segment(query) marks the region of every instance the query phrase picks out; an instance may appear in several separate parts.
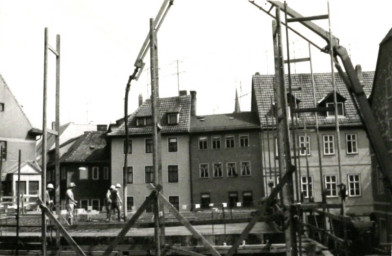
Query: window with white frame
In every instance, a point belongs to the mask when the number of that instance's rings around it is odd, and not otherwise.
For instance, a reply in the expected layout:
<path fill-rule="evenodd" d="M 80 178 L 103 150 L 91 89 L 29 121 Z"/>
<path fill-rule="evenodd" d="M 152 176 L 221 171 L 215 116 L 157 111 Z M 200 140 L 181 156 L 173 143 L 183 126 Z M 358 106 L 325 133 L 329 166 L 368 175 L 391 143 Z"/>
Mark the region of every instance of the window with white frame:
<path fill-rule="evenodd" d="M 202 149 L 207 149 L 207 137 L 199 137 L 199 149 L 204 150 Z"/>
<path fill-rule="evenodd" d="M 247 135 L 240 135 L 239 139 L 240 145 L 240 147 L 249 147 L 249 136 Z"/>
<path fill-rule="evenodd" d="M 100 199 L 91 199 L 91 205 L 93 210 L 101 211 L 100 210 Z"/>
<path fill-rule="evenodd" d="M 132 140 L 128 140 L 128 142 L 127 144 L 127 140 L 124 140 L 123 148 L 123 152 L 124 154 L 129 153 L 127 154 L 132 154 Z"/>
<path fill-rule="evenodd" d="M 167 116 L 167 121 L 169 125 L 174 125 L 179 123 L 179 113 L 168 113 Z"/>
<path fill-rule="evenodd" d="M 299 144 L 299 152 L 300 156 L 310 155 L 311 150 L 310 149 L 310 136 L 299 136 L 299 140 L 298 138 Z"/>
<path fill-rule="evenodd" d="M 234 136 L 226 136 L 225 140 L 226 144 L 226 148 L 234 148 Z"/>
<path fill-rule="evenodd" d="M 223 177 L 222 163 L 214 163 L 213 166 L 213 177 Z"/>
<path fill-rule="evenodd" d="M 355 134 L 346 134 L 346 153 L 349 154 L 356 154 L 358 153 L 357 142 L 357 135 Z"/>
<path fill-rule="evenodd" d="M 200 178 L 209 178 L 209 175 L 208 164 L 200 164 L 199 167 Z"/>
<path fill-rule="evenodd" d="M 153 140 L 151 139 L 145 139 L 145 153 L 153 153 Z"/>
<path fill-rule="evenodd" d="M 127 168 L 127 184 L 133 184 L 133 167 L 129 166 Z"/>
<path fill-rule="evenodd" d="M 81 199 L 80 202 L 80 207 L 86 210 L 88 209 L 89 204 L 89 200 L 87 199 Z"/>
<path fill-rule="evenodd" d="M 168 138 L 168 152 L 177 152 L 178 149 L 177 138 Z"/>
<path fill-rule="evenodd" d="M 84 168 L 79 168 L 79 179 L 82 180 L 88 179 L 88 167 L 82 167 Z"/>
<path fill-rule="evenodd" d="M 301 179 L 301 191 L 304 197 L 304 198 L 308 198 L 312 197 L 312 177 L 308 176 L 302 176 Z"/>
<path fill-rule="evenodd" d="M 92 168 L 92 179 L 95 180 L 99 180 L 99 167 L 95 167 L 97 166 L 93 167 Z"/>
<path fill-rule="evenodd" d="M 337 111 L 338 117 L 343 117 L 345 115 L 344 108 L 344 103 L 342 102 L 337 102 Z M 331 111 L 327 111 L 327 117 L 334 117 L 335 115 L 335 110 Z M 326 102 L 326 107 L 334 107 L 334 103 L 332 102 L 328 102 L 327 104 Z"/>
<path fill-rule="evenodd" d="M 335 154 L 334 143 L 334 135 L 323 135 L 323 143 L 324 155 L 333 155 Z"/>
<path fill-rule="evenodd" d="M 103 178 L 104 180 L 108 180 L 109 178 L 109 167 L 103 167 Z"/>
<path fill-rule="evenodd" d="M 221 145 L 221 138 L 219 137 L 212 137 L 212 148 L 215 149 L 220 149 Z"/>
<path fill-rule="evenodd" d="M 145 166 L 145 183 L 153 183 L 154 181 L 154 173 L 153 166 Z"/>
<path fill-rule="evenodd" d="M 153 121 L 151 116 L 147 116 L 149 117 L 140 117 L 136 118 L 136 126 L 140 127 L 145 126 L 152 125 Z"/>
<path fill-rule="evenodd" d="M 168 182 L 171 183 L 178 183 L 179 175 L 178 169 L 178 165 L 169 165 L 168 168 Z"/>
<path fill-rule="evenodd" d="M 249 176 L 251 175 L 251 171 L 250 162 L 248 161 L 244 161 L 246 162 L 242 162 L 240 163 L 241 171 L 241 175 L 244 176 Z"/>
<path fill-rule="evenodd" d="M 238 175 L 236 168 L 236 163 L 232 162 L 228 162 L 230 163 L 227 163 L 227 176 L 230 177 L 237 177 Z"/>
<path fill-rule="evenodd" d="M 348 193 L 350 197 L 362 196 L 361 195 L 360 180 L 360 176 L 358 175 L 348 175 Z"/>
<path fill-rule="evenodd" d="M 325 183 L 325 193 L 326 197 L 336 197 L 337 195 L 337 177 L 334 175 L 326 175 L 324 179 Z"/>

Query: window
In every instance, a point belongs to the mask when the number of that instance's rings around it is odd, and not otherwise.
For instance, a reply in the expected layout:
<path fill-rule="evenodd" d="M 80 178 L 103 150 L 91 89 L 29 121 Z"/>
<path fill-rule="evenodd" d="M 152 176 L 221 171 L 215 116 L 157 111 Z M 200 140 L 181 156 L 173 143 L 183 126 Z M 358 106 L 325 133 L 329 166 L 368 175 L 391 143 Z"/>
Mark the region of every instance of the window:
<path fill-rule="evenodd" d="M 29 194 L 32 195 L 38 195 L 39 191 L 39 181 L 29 181 Z"/>
<path fill-rule="evenodd" d="M 355 134 L 346 134 L 346 153 L 349 154 L 356 154 L 358 153 L 357 144 L 357 135 Z"/>
<path fill-rule="evenodd" d="M 210 193 L 202 193 L 201 196 L 201 208 L 209 208 L 210 203 L 211 201 L 210 197 Z"/>
<path fill-rule="evenodd" d="M 134 197 L 130 196 L 128 196 L 127 199 L 127 207 L 128 211 L 132 211 L 134 204 Z"/>
<path fill-rule="evenodd" d="M 93 210 L 101 211 L 100 210 L 100 200 L 98 199 L 91 199 L 91 205 Z"/>
<path fill-rule="evenodd" d="M 109 167 L 104 167 L 103 170 L 103 177 L 104 175 L 103 179 L 105 180 L 108 180 L 109 178 Z"/>
<path fill-rule="evenodd" d="M 136 120 L 136 126 L 140 127 L 145 126 L 152 125 L 153 121 L 152 122 L 152 117 L 150 116 L 148 117 L 138 117 Z"/>
<path fill-rule="evenodd" d="M 209 175 L 208 164 L 200 164 L 199 168 L 200 174 L 200 178 L 209 178 Z"/>
<path fill-rule="evenodd" d="M 229 207 L 231 208 L 235 207 L 238 201 L 238 192 L 229 192 L 228 195 Z"/>
<path fill-rule="evenodd" d="M 20 189 L 19 194 L 21 194 L 25 195 L 27 193 L 26 188 L 26 181 L 16 181 L 16 187 L 15 194 L 19 193 L 18 192 L 19 186 L 20 183 Z"/>
<path fill-rule="evenodd" d="M 311 198 L 312 196 L 312 177 L 306 176 L 302 176 L 301 179 L 301 191 L 304 198 Z"/>
<path fill-rule="evenodd" d="M 342 116 L 346 115 L 344 113 L 344 103 L 342 102 L 337 102 L 337 112 L 338 116 L 342 117 Z M 335 110 L 331 111 L 327 111 L 327 117 L 334 117 L 335 115 Z M 333 107 L 334 105 L 334 103 L 332 102 L 328 102 L 330 103 L 326 103 L 326 107 Z"/>
<path fill-rule="evenodd" d="M 240 147 L 249 147 L 249 136 L 247 135 L 240 135 Z"/>
<path fill-rule="evenodd" d="M 179 113 L 168 113 L 167 116 L 167 121 L 169 125 L 174 125 L 179 123 Z"/>
<path fill-rule="evenodd" d="M 95 180 L 99 180 L 99 167 L 92 167 L 92 179 Z"/>
<path fill-rule="evenodd" d="M 230 177 L 237 177 L 238 175 L 237 171 L 236 170 L 236 163 L 227 163 L 227 176 Z"/>
<path fill-rule="evenodd" d="M 220 137 L 213 137 L 212 140 L 212 148 L 215 149 L 220 149 L 221 145 L 221 141 Z"/>
<path fill-rule="evenodd" d="M 79 179 L 82 180 L 88 179 L 88 167 L 80 167 L 79 170 Z"/>
<path fill-rule="evenodd" d="M 153 166 L 146 166 L 145 169 L 145 183 L 153 183 L 154 181 L 154 175 Z"/>
<path fill-rule="evenodd" d="M 127 184 L 133 184 L 133 167 L 127 167 Z"/>
<path fill-rule="evenodd" d="M 146 212 L 152 212 L 153 210 L 153 203 L 149 203 L 148 205 L 147 203 Z M 147 200 L 147 197 L 146 198 Z"/>
<path fill-rule="evenodd" d="M 310 155 L 310 136 L 299 136 L 299 152 L 300 156 Z"/>
<path fill-rule="evenodd" d="M 336 176 L 332 176 L 328 175 L 326 176 L 325 177 L 325 191 L 326 197 L 336 197 L 337 195 L 337 180 Z"/>
<path fill-rule="evenodd" d="M 323 135 L 323 139 L 324 155 L 333 155 L 335 154 L 334 147 L 334 135 Z"/>
<path fill-rule="evenodd" d="M 87 209 L 89 204 L 89 200 L 87 199 L 81 199 L 80 202 L 80 207 L 85 209 L 86 211 Z"/>
<path fill-rule="evenodd" d="M 247 191 L 243 192 L 243 206 L 246 207 L 252 207 L 253 205 L 253 195 L 252 191 Z"/>
<path fill-rule="evenodd" d="M 359 196 L 361 195 L 360 186 L 360 179 L 359 175 L 348 175 L 348 188 L 349 196 L 352 197 Z"/>
<path fill-rule="evenodd" d="M 61 172 L 61 180 L 66 180 L 67 175 L 66 168 L 65 167 L 61 167 L 60 174 Z"/>
<path fill-rule="evenodd" d="M 226 139 L 226 148 L 234 148 L 234 136 L 227 136 Z"/>
<path fill-rule="evenodd" d="M 213 166 L 213 177 L 223 177 L 222 164 L 223 163 L 214 163 Z"/>
<path fill-rule="evenodd" d="M 178 212 L 179 210 L 179 197 L 177 196 L 169 196 L 169 201 L 177 210 Z"/>
<path fill-rule="evenodd" d="M 168 151 L 171 152 L 177 152 L 178 148 L 177 143 L 177 138 L 169 138 L 168 141 Z"/>
<path fill-rule="evenodd" d="M 5 107 L 4 103 L 0 103 L 0 112 L 4 112 L 5 111 Z"/>
<path fill-rule="evenodd" d="M 3 159 L 1 160 L 6 160 L 7 158 L 7 141 L 0 141 L 0 157 Z"/>
<path fill-rule="evenodd" d="M 152 153 L 153 151 L 153 140 L 151 139 L 146 139 L 145 142 L 145 152 L 148 153 Z"/>
<path fill-rule="evenodd" d="M 178 183 L 178 166 L 176 165 L 169 165 L 168 168 L 168 182 L 171 183 Z"/>
<path fill-rule="evenodd" d="M 207 149 L 207 137 L 200 137 L 199 140 L 199 149 Z"/>
<path fill-rule="evenodd" d="M 241 167 L 241 175 L 244 176 L 249 176 L 251 175 L 250 162 L 242 162 L 240 163 Z"/>
<path fill-rule="evenodd" d="M 128 154 L 132 154 L 132 140 L 128 140 L 128 147 L 127 146 L 127 142 L 125 139 L 124 142 L 124 148 L 123 146 L 124 152 L 122 153 L 126 154 L 128 151 Z"/>

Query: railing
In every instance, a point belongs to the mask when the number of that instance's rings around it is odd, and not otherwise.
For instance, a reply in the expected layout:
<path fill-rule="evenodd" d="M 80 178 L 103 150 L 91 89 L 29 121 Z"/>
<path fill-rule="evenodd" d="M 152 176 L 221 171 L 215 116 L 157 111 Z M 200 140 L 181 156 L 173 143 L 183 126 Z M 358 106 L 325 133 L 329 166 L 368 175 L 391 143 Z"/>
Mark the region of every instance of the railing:
<path fill-rule="evenodd" d="M 28 210 L 38 210 L 38 206 L 36 202 L 38 198 L 38 195 L 27 195 L 21 194 L 19 200 L 20 198 L 19 205 L 19 209 L 21 209 L 22 213 L 24 213 Z M 2 208 L 8 211 L 9 209 L 13 209 L 17 210 L 17 196 L 2 196 L 0 199 L 0 209 Z"/>

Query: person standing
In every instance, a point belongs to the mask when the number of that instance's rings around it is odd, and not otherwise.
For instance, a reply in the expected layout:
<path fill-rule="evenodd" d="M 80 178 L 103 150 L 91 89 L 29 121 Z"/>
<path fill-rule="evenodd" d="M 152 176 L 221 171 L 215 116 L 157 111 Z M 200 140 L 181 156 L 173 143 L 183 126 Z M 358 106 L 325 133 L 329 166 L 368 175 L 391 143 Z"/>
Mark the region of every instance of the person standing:
<path fill-rule="evenodd" d="M 69 185 L 67 190 L 66 191 L 66 207 L 68 215 L 69 224 L 72 225 L 73 223 L 73 219 L 74 215 L 73 214 L 74 210 L 74 206 L 78 203 L 77 202 L 74 198 L 73 190 L 72 189 L 76 187 L 75 183 L 73 182 L 72 181 Z"/>
<path fill-rule="evenodd" d="M 46 205 L 50 211 L 53 211 L 53 200 L 51 199 L 50 192 L 53 191 L 54 187 L 53 184 L 49 183 L 47 186 L 46 193 Z"/>
<path fill-rule="evenodd" d="M 109 217 L 109 222 L 111 219 L 111 214 L 115 212 L 117 209 L 118 221 L 121 221 L 120 212 L 120 205 L 122 202 L 121 198 L 119 197 L 119 193 L 117 189 L 115 189 L 115 188 L 111 190 L 110 201 L 111 199 L 111 209 Z"/>
<path fill-rule="evenodd" d="M 106 209 L 107 217 L 107 221 L 110 221 L 111 213 L 110 215 L 111 207 L 111 193 L 114 188 L 115 190 L 115 186 L 113 185 L 111 185 L 106 194 Z"/>

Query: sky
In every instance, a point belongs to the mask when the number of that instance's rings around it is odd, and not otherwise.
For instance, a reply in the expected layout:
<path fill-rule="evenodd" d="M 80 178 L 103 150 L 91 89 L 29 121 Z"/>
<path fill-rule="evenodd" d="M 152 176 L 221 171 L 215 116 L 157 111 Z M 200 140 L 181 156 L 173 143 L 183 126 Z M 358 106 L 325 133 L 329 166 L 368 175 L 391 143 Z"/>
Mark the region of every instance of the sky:
<path fill-rule="evenodd" d="M 55 47 L 57 33 L 61 38 L 61 110 L 61 125 L 68 122 L 81 123 L 108 124 L 122 118 L 125 88 L 129 75 L 133 73 L 136 57 L 149 31 L 149 19 L 155 17 L 163 0 L 0 0 L 0 72 L 34 127 L 42 128 L 42 116 L 44 29 L 49 29 L 49 44 Z M 246 0 L 175 0 L 158 34 L 159 73 L 160 97 L 178 96 L 178 90 L 197 90 L 197 114 L 202 115 L 234 112 L 235 91 L 240 95 L 241 110 L 250 111 L 251 76 L 257 72 L 261 74 L 273 74 L 272 19 Z M 348 50 L 354 65 L 361 64 L 363 71 L 375 71 L 379 44 L 392 26 L 390 15 L 392 0 L 365 1 L 351 0 L 329 0 L 332 33 L 340 39 L 340 44 Z M 136 109 L 139 93 L 145 99 L 150 97 L 149 53 L 144 60 L 146 66 L 139 80 L 131 84 L 129 114 Z M 287 0 L 288 6 L 305 16 L 328 14 L 327 0 Z M 53 54 L 49 54 L 48 71 L 48 122 L 54 120 L 55 59 Z M 289 32 L 290 58 L 309 57 L 308 43 Z M 329 56 L 312 47 L 313 72 L 331 72 Z M 310 73 L 309 62 L 291 66 L 291 73 Z M 324 47 L 326 43 L 301 29 L 301 31 Z M 328 19 L 314 22 L 328 31 Z M 269 9 L 269 4 L 263 0 L 256 0 L 257 4 Z M 285 35 L 283 41 L 286 46 Z"/>

